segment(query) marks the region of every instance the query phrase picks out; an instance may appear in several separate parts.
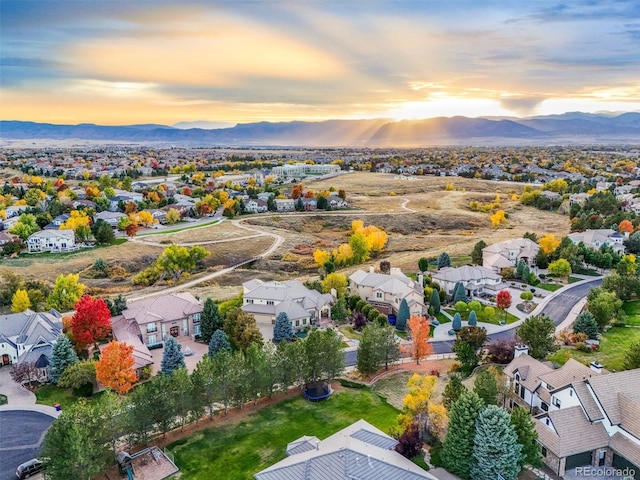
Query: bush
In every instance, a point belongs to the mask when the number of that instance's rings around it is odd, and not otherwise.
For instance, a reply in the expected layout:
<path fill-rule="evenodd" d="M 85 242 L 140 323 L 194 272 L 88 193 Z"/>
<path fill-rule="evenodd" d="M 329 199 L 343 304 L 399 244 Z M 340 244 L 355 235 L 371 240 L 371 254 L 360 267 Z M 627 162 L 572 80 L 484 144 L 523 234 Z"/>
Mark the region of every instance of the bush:
<path fill-rule="evenodd" d="M 539 273 L 539 277 L 542 281 L 543 280 L 546 278 L 546 274 L 542 273 L 540 275 Z"/>
<path fill-rule="evenodd" d="M 82 397 L 87 398 L 92 396 L 93 392 L 93 384 L 91 383 L 86 383 L 81 386 L 73 389 L 73 394 L 78 397 Z"/>
<path fill-rule="evenodd" d="M 433 369 L 430 371 L 430 375 L 437 377 L 440 377 L 440 374 L 439 370 L 435 369 Z"/>
<path fill-rule="evenodd" d="M 161 343 L 158 343 L 151 345 L 148 346 L 148 349 L 151 350 L 163 348 L 163 342 L 159 342 Z"/>

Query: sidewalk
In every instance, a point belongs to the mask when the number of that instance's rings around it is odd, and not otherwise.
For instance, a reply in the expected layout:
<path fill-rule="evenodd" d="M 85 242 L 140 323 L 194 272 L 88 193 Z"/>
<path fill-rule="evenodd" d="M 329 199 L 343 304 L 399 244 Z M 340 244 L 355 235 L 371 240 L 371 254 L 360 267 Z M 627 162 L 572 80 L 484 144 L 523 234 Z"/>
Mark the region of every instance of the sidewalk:
<path fill-rule="evenodd" d="M 36 396 L 30 391 L 13 381 L 10 375 L 10 370 L 8 366 L 0 368 L 0 393 L 7 395 L 7 404 L 0 406 L 0 411 L 7 411 L 18 410 L 39 412 L 56 418 L 61 414 L 54 407 L 38 404 L 36 404 Z"/>

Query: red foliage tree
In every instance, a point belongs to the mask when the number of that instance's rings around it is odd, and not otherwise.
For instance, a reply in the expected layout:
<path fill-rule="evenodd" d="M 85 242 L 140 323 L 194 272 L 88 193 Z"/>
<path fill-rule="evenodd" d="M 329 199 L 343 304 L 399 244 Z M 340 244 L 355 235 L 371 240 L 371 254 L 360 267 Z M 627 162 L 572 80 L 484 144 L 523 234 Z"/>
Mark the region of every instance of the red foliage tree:
<path fill-rule="evenodd" d="M 103 299 L 99 298 L 94 299 L 88 295 L 84 295 L 75 305 L 75 313 L 72 318 L 71 327 L 73 337 L 77 344 L 86 345 L 96 342 L 107 337 L 111 332 L 111 315 L 108 307 L 106 303 Z"/>
<path fill-rule="evenodd" d="M 123 343 L 112 341 L 102 350 L 100 358 L 96 365 L 96 377 L 102 384 L 110 388 L 119 394 L 125 394 L 130 390 L 133 384 L 138 380 L 134 369 L 133 346 Z"/>
<path fill-rule="evenodd" d="M 126 235 L 130 237 L 134 237 L 137 233 L 138 229 L 138 226 L 135 224 L 131 223 L 126 227 L 125 231 Z"/>
<path fill-rule="evenodd" d="M 625 219 L 621 221 L 618 228 L 620 233 L 621 232 L 633 233 L 634 229 L 633 225 L 630 221 Z"/>
<path fill-rule="evenodd" d="M 498 292 L 496 299 L 496 304 L 497 308 L 505 312 L 505 320 L 507 315 L 507 309 L 511 306 L 512 300 L 511 294 L 506 290 L 502 290 Z"/>
<path fill-rule="evenodd" d="M 423 447 L 423 443 L 420 437 L 418 427 L 414 424 L 410 424 L 398 439 L 398 443 L 395 448 L 396 451 L 407 458 L 411 459 L 421 453 Z"/>
<path fill-rule="evenodd" d="M 418 315 L 411 315 L 408 325 L 413 341 L 411 345 L 411 355 L 414 360 L 415 358 L 417 365 L 421 359 L 433 354 L 433 347 L 431 343 L 428 343 L 430 335 L 430 323 L 425 317 Z"/>

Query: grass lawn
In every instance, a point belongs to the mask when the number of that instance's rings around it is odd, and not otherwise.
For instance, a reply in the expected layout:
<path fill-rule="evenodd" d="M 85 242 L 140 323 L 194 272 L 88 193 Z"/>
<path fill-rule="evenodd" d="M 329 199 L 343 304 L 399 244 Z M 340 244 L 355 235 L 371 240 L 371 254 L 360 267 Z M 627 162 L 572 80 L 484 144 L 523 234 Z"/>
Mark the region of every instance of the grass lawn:
<path fill-rule="evenodd" d="M 325 402 L 313 403 L 305 400 L 302 396 L 273 405 L 251 414 L 242 423 L 203 430 L 186 439 L 170 444 L 169 448 L 175 455 L 175 460 L 181 471 L 180 478 L 187 480 L 206 480 L 219 477 L 222 471 L 226 480 L 246 480 L 259 471 L 286 457 L 285 448 L 288 443 L 304 435 L 314 435 L 322 439 L 362 418 L 384 431 L 388 432 L 397 425 L 398 411 L 369 389 L 347 389 L 335 394 Z"/>
<path fill-rule="evenodd" d="M 78 401 L 78 397 L 74 396 L 71 389 L 65 389 L 57 387 L 53 385 L 46 385 L 36 389 L 35 392 L 37 403 L 52 406 L 58 403 L 64 408 L 70 406 Z"/>
<path fill-rule="evenodd" d="M 584 280 L 582 278 L 574 277 L 570 276 L 568 279 L 568 283 L 570 284 Z"/>
<path fill-rule="evenodd" d="M 361 334 L 353 329 L 353 327 L 349 326 L 340 326 L 338 329 L 344 336 L 352 340 L 360 340 L 361 338 Z"/>
<path fill-rule="evenodd" d="M 618 327 L 612 327 L 604 333 L 600 343 L 600 347 L 598 351 L 590 353 L 580 351 L 573 349 L 562 348 L 549 357 L 549 360 L 556 362 L 563 365 L 570 357 L 583 363 L 588 364 L 592 361 L 596 360 L 603 364 L 606 369 L 613 371 L 621 371 L 623 367 L 624 356 L 631 343 L 640 341 L 640 328 Z"/>
<path fill-rule="evenodd" d="M 7 403 L 7 399 L 6 395 L 0 394 L 0 405 L 3 405 Z"/>
<path fill-rule="evenodd" d="M 636 300 L 634 301 L 629 301 L 624 303 L 622 307 L 626 315 L 626 325 L 640 326 L 640 300 Z"/>
<path fill-rule="evenodd" d="M 565 285 L 560 284 L 550 283 L 542 283 L 537 286 L 537 287 L 551 292 L 558 290 L 564 286 Z"/>
<path fill-rule="evenodd" d="M 482 315 L 478 315 L 478 322 L 491 323 L 489 324 L 499 325 L 501 321 L 505 320 L 504 312 L 501 311 L 494 307 L 495 313 L 492 317 L 488 318 L 483 318 Z M 519 318 L 512 314 L 507 311 L 507 316 L 506 323 L 510 324 L 519 320 Z M 452 309 L 445 309 L 445 311 L 451 315 L 455 315 L 456 311 Z M 468 317 L 468 313 L 462 313 L 461 316 L 463 321 L 466 321 Z"/>
<path fill-rule="evenodd" d="M 451 322 L 451 319 L 450 319 L 442 313 L 440 312 L 436 314 L 435 315 L 435 316 L 439 323 L 442 324 L 446 323 Z"/>

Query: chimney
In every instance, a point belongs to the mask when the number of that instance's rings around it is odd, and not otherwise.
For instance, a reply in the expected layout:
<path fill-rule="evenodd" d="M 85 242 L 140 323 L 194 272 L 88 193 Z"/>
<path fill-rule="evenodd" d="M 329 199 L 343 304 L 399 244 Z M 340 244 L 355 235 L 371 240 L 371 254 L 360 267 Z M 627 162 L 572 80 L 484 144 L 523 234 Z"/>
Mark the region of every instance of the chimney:
<path fill-rule="evenodd" d="M 528 354 L 529 348 L 528 346 L 523 344 L 522 345 L 518 344 L 520 345 L 515 345 L 514 354 L 514 358 L 516 358 L 524 354 Z"/>
<path fill-rule="evenodd" d="M 602 364 L 601 364 L 597 361 L 592 361 L 590 364 L 590 369 L 597 374 L 601 374 L 603 366 Z"/>
<path fill-rule="evenodd" d="M 416 277 L 416 282 L 420 288 L 423 288 L 424 286 L 424 276 L 422 273 L 418 273 Z"/>
<path fill-rule="evenodd" d="M 374 266 L 370 266 L 369 269 L 369 273 L 374 273 Z"/>

